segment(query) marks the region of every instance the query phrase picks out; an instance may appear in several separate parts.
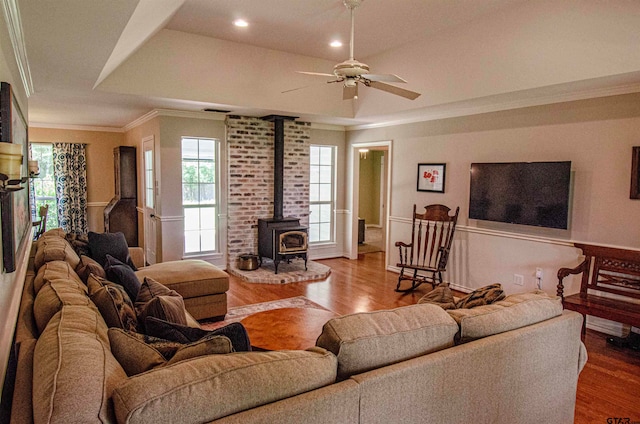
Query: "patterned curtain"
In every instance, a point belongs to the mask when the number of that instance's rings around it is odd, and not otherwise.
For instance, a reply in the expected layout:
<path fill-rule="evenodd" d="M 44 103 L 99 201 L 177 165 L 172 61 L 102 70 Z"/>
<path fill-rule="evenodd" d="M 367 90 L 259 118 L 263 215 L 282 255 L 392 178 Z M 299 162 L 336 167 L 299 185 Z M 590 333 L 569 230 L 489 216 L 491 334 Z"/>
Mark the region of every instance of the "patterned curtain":
<path fill-rule="evenodd" d="M 87 218 L 86 169 L 86 161 L 85 144 L 67 143 L 53 143 L 53 159 L 56 189 L 58 217 L 60 227 L 67 233 L 84 234 L 88 233 Z"/>

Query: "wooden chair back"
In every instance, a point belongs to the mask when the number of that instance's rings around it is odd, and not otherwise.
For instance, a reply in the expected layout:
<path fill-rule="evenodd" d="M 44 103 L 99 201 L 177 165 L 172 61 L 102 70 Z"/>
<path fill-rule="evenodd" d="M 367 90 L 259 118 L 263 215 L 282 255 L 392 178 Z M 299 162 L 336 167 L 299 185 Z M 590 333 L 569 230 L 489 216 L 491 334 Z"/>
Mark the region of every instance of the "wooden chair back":
<path fill-rule="evenodd" d="M 609 293 L 620 296 L 640 299 L 640 253 L 636 251 L 579 243 L 573 245 L 582 250 L 586 260 L 579 265 L 582 275 L 580 292 L 584 297 L 592 290 Z M 559 290 L 558 295 L 563 297 L 563 291 Z M 572 272 L 565 272 L 567 275 Z"/>
<path fill-rule="evenodd" d="M 397 265 L 401 270 L 396 291 L 411 291 L 424 282 L 429 282 L 434 286 L 442 281 L 442 273 L 446 268 L 458 218 L 459 207 L 457 207 L 454 214 L 450 215 L 450 208 L 440 204 L 426 206 L 424 212 L 418 214 L 415 203 L 413 207 L 411 241 L 408 243 L 396 241 L 395 246 L 399 248 L 400 256 L 400 261 Z M 401 283 L 405 280 L 411 280 L 411 287 L 405 290 L 401 289 Z"/>
<path fill-rule="evenodd" d="M 46 230 L 46 224 L 48 213 L 49 204 L 44 204 L 46 205 L 40 206 L 38 215 L 40 219 L 37 221 L 33 222 L 33 226 L 37 228 L 34 234 L 34 240 L 37 240 Z"/>
<path fill-rule="evenodd" d="M 412 234 L 409 263 L 426 268 L 432 268 L 441 271 L 445 271 L 451 246 L 453 239 L 459 211 L 459 206 L 456 210 L 454 215 L 449 215 L 450 208 L 440 204 L 426 206 L 423 213 L 416 213 L 416 205 L 414 205 L 413 213 Z"/>

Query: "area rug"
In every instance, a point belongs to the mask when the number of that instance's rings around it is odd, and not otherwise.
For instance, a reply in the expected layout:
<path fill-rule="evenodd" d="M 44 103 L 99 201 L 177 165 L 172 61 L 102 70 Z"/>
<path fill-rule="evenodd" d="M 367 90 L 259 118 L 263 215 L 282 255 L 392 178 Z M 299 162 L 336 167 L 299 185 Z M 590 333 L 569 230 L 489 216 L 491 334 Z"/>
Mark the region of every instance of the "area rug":
<path fill-rule="evenodd" d="M 326 310 L 330 310 L 312 301 L 304 296 L 299 296 L 288 298 L 247 305 L 229 308 L 224 321 L 213 322 L 204 320 L 200 322 L 203 329 L 212 330 L 234 322 L 238 322 L 250 315 L 260 312 L 282 308 L 308 308 Z"/>

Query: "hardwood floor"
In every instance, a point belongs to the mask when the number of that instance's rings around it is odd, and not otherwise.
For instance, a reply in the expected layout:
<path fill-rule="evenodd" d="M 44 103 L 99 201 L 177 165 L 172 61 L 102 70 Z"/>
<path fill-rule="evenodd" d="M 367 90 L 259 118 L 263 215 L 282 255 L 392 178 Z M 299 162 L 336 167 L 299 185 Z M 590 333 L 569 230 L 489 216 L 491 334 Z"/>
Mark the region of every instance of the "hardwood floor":
<path fill-rule="evenodd" d="M 232 307 L 302 295 L 340 315 L 358 312 L 386 309 L 413 304 L 431 288 L 425 284 L 410 294 L 395 293 L 397 274 L 384 270 L 384 252 L 361 254 L 356 261 L 342 258 L 317 261 L 333 268 L 329 278 L 320 282 L 294 283 L 280 285 L 246 283 L 231 275 L 227 306 Z M 579 378 L 577 394 L 575 423 L 640 423 L 640 353 L 629 349 L 621 349 L 608 345 L 604 334 L 588 330 L 585 342 L 589 355 L 589 359 Z M 617 421 L 612 418 L 630 419 Z"/>

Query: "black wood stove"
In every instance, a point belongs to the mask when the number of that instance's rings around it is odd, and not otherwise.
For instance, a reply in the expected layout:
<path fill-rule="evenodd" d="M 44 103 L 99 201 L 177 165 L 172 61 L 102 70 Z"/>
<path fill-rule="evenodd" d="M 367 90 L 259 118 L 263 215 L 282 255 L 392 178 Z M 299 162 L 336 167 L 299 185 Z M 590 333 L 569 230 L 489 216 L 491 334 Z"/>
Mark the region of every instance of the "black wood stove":
<path fill-rule="evenodd" d="M 274 218 L 258 220 L 258 252 L 261 267 L 263 258 L 273 259 L 276 275 L 278 271 L 280 261 L 290 262 L 294 257 L 304 259 L 305 270 L 307 270 L 308 228 L 300 225 L 300 219 L 293 217 L 283 217 L 284 144 L 284 120 L 292 120 L 296 118 L 276 115 L 271 115 L 263 118 L 274 123 Z"/>

